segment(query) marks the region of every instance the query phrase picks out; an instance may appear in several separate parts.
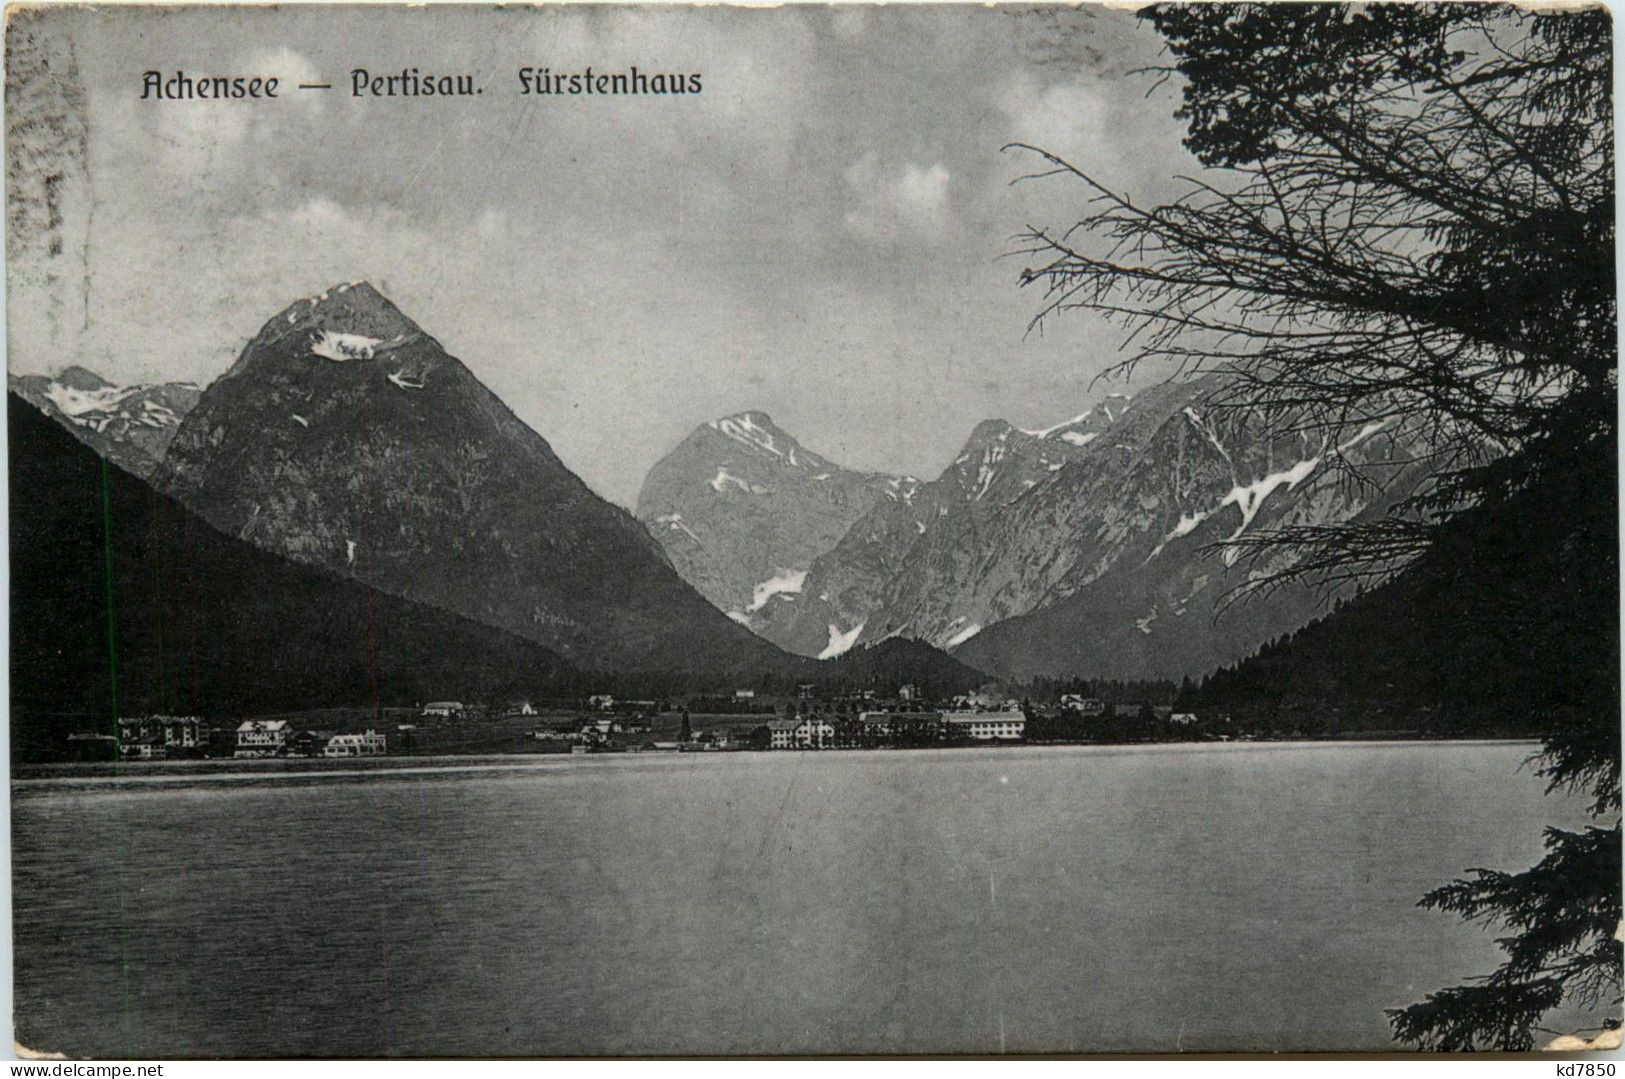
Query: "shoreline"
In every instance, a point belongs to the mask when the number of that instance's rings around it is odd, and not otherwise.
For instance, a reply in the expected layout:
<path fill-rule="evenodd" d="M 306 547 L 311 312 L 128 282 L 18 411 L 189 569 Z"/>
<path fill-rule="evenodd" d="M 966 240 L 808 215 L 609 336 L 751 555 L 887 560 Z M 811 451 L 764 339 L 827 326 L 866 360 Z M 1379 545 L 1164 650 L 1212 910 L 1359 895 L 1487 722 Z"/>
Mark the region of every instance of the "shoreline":
<path fill-rule="evenodd" d="M 450 754 L 361 758 L 229 758 L 143 762 L 61 762 L 14 765 L 10 781 L 14 791 L 66 783 L 153 786 L 201 783 L 297 781 L 326 779 L 555 770 L 584 763 L 686 761 L 733 757 L 744 754 L 775 759 L 801 760 L 807 757 L 888 754 L 947 756 L 978 750 L 1002 756 L 1071 751 L 1081 755 L 1203 751 L 1234 752 L 1263 749 L 1355 747 L 1540 745 L 1538 737 L 1500 738 L 1281 739 L 1220 742 L 1212 741 L 1137 743 L 1035 743 L 929 747 L 887 750 L 856 748 L 715 751 L 702 753 L 654 752 L 574 754 L 548 753 Z"/>

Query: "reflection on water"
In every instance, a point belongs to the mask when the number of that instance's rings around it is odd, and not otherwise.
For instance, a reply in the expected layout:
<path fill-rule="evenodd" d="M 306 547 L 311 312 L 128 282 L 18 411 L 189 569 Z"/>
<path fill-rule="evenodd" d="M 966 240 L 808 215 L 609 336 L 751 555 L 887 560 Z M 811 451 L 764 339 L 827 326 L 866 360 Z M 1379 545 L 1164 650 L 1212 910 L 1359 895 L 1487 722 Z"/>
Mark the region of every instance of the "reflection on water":
<path fill-rule="evenodd" d="M 1541 797 L 1541 782 L 1520 767 L 1530 745 L 1270 745 L 468 759 L 377 768 L 35 772 L 13 783 L 17 1036 L 33 1048 L 99 1056 L 1098 1051 L 1388 1047 L 1384 1009 L 1494 967 L 1493 935 L 1414 906 L 1422 892 L 1472 865 L 1523 867 L 1538 860 L 1541 825 L 1580 821 L 1580 805 Z"/>

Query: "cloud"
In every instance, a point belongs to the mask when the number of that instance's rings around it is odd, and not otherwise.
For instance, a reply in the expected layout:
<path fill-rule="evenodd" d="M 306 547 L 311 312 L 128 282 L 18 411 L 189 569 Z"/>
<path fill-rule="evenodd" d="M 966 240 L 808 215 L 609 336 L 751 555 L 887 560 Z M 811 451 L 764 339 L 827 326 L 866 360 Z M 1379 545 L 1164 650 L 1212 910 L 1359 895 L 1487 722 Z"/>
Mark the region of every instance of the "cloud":
<path fill-rule="evenodd" d="M 354 219 L 335 200 L 322 196 L 313 198 L 285 213 L 269 215 L 273 221 L 280 217 L 287 223 L 303 231 L 317 235 L 343 233 L 355 227 Z"/>
<path fill-rule="evenodd" d="M 868 241 L 882 243 L 909 239 L 940 240 L 946 236 L 952 223 L 949 193 L 952 178 L 949 170 L 939 162 L 925 167 L 909 161 L 897 166 L 885 166 L 872 154 L 851 165 L 843 174 L 852 202 L 843 219 L 848 231 Z"/>
<path fill-rule="evenodd" d="M 1113 114 L 1102 94 L 1086 84 L 1075 82 L 1045 83 L 1030 71 L 1022 71 L 1007 79 L 994 94 L 993 104 L 1010 119 L 1012 141 L 1026 142 L 1065 156 L 1083 145 L 1098 145 L 1102 140 L 1116 138 Z"/>

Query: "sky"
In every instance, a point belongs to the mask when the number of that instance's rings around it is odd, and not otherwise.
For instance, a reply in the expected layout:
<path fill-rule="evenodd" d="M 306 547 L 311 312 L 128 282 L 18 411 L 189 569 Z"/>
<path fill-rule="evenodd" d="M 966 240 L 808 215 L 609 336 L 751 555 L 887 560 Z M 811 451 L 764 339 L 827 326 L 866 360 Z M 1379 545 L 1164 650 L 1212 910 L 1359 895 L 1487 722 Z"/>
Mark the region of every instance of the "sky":
<path fill-rule="evenodd" d="M 1196 166 L 1180 145 L 1176 86 L 1132 71 L 1160 61 L 1156 35 L 1128 13 L 1100 8 L 897 7 L 432 9 L 298 8 L 54 11 L 44 29 L 71 43 L 86 93 L 88 323 L 67 348 L 29 332 L 25 309 L 42 302 L 37 283 L 9 275 L 11 372 L 51 372 L 76 361 L 118 382 L 215 379 L 264 322 L 295 300 L 344 281 L 370 280 L 508 403 L 600 494 L 630 508 L 648 468 L 699 423 L 746 408 L 762 410 L 811 449 L 851 467 L 935 477 L 982 418 L 1036 428 L 1068 418 L 1123 384 L 1091 381 L 1121 354 L 1122 328 L 1079 312 L 1028 332 L 1042 297 L 1019 286 L 1014 236 L 1027 226 L 1075 221 L 1085 195 L 1067 180 L 1010 184 L 1038 163 L 1000 147 L 1024 140 L 1061 154 L 1118 190 L 1157 198 Z M 519 68 L 701 72 L 703 92 L 685 97 L 520 96 Z M 141 72 L 150 69 L 333 83 L 333 91 L 288 92 L 271 102 L 142 102 Z M 352 98 L 350 71 L 471 74 L 484 93 L 470 98 Z"/>

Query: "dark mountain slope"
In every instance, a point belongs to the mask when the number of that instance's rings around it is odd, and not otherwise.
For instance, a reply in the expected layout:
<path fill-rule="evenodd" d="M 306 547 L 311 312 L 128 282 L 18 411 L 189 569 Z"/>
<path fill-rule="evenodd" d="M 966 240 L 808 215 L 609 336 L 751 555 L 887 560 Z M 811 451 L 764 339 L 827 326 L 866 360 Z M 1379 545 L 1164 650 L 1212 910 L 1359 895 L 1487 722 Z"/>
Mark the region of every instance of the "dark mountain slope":
<path fill-rule="evenodd" d="M 16 759 L 28 759 L 78 728 L 113 733 L 118 716 L 160 711 L 229 720 L 237 714 L 330 705 L 406 704 L 433 697 L 484 700 L 573 691 L 576 673 L 559 656 L 529 641 L 451 614 L 382 593 L 315 567 L 299 565 L 218 532 L 122 469 L 106 462 L 13 394 L 8 399 L 10 463 L 12 748 Z"/>
<path fill-rule="evenodd" d="M 869 646 L 859 646 L 834 659 L 816 663 L 817 676 L 811 680 L 826 690 L 843 691 L 861 688 L 884 688 L 889 692 L 904 684 L 915 683 L 927 698 L 943 698 L 974 689 L 990 681 L 985 673 L 922 641 L 911 639 L 895 638 Z"/>
<path fill-rule="evenodd" d="M 1205 680 L 1181 705 L 1209 712 L 1228 712 L 1249 725 L 1327 732 L 1418 728 L 1443 733 L 1524 734 L 1600 730 L 1618 738 L 1620 648 L 1617 514 L 1610 461 L 1578 462 L 1564 478 L 1524 491 L 1505 503 L 1464 512 L 1445 529 L 1437 546 L 1391 581 L 1341 605 L 1338 610 Z"/>

